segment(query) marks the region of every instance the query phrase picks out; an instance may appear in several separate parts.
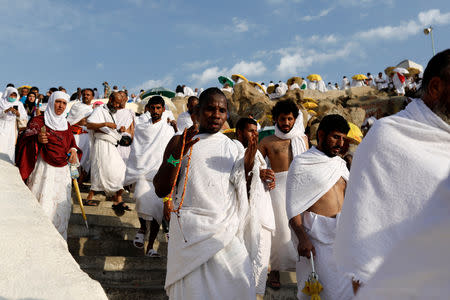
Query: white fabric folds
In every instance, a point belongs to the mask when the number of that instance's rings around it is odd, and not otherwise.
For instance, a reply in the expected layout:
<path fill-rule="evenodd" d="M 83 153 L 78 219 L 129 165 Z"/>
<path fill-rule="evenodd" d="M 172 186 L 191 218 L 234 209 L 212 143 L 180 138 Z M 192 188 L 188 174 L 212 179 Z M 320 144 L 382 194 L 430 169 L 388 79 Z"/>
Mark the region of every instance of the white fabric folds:
<path fill-rule="evenodd" d="M 294 217 L 302 213 L 310 207 L 322 197 L 327 192 L 332 188 L 341 177 L 347 181 L 349 176 L 349 172 L 346 166 L 346 162 L 338 156 L 329 157 L 313 146 L 311 149 L 294 158 L 289 169 L 287 180 L 286 199 L 286 205 L 287 215 L 289 220 Z"/>
<path fill-rule="evenodd" d="M 182 134 L 185 128 L 188 128 L 192 126 L 193 124 L 190 113 L 187 110 L 186 112 L 182 112 L 178 117 L 177 122 L 178 133 Z"/>
<path fill-rule="evenodd" d="M 56 100 L 65 100 L 66 104 L 70 101 L 70 96 L 62 91 L 57 91 L 52 93 L 49 99 L 47 108 L 44 113 L 44 117 L 45 125 L 50 128 L 56 131 L 64 131 L 68 129 L 68 123 L 65 112 L 59 115 L 56 115 L 54 105 Z"/>
<path fill-rule="evenodd" d="M 447 256 L 450 251 L 450 176 L 439 185 L 430 199 L 428 204 L 420 215 L 415 216 L 411 223 L 412 228 L 415 232 L 411 237 L 405 240 L 399 241 L 398 246 L 389 253 L 381 266 L 370 281 L 358 292 L 357 299 L 372 300 L 394 299 L 398 300 L 415 299 L 439 299 L 446 298 L 450 293 L 450 261 Z"/>
<path fill-rule="evenodd" d="M 176 299 L 213 299 L 214 291 L 222 291 L 228 299 L 255 299 L 255 288 L 250 259 L 243 240 L 244 229 L 248 222 L 248 202 L 243 161 L 244 150 L 241 144 L 237 144 L 221 133 L 215 134 L 199 134 L 200 141 L 193 145 L 191 163 L 187 183 L 186 194 L 179 218 L 173 213 L 171 217 L 166 280 L 165 287 L 168 295 Z M 174 204 L 176 208 L 181 197 L 185 176 L 187 156 L 182 162 L 176 197 Z"/>
<path fill-rule="evenodd" d="M 163 119 L 154 124 L 148 119 L 146 115 L 143 115 L 135 128 L 135 136 L 132 144 L 125 177 L 125 185 L 136 183 L 134 197 L 136 200 L 136 209 L 139 216 L 147 220 L 155 219 L 160 224 L 162 220 L 163 206 L 162 200 L 157 196 L 152 181 L 162 162 L 165 149 L 170 140 L 174 134 L 174 128 Z"/>
<path fill-rule="evenodd" d="M 69 112 L 67 119 L 70 125 L 74 125 L 81 121 L 83 119 L 89 116 L 93 111 L 92 107 L 89 105 L 85 104 L 81 102 L 76 102 L 78 103 L 73 104 Z"/>
<path fill-rule="evenodd" d="M 386 256 L 399 241 L 415 234 L 409 220 L 423 225 L 424 220 L 417 218 L 441 182 L 446 179 L 450 171 L 450 126 L 435 114 L 419 99 L 415 99 L 402 111 L 394 115 L 379 120 L 373 125 L 368 134 L 358 148 L 353 159 L 352 170 L 338 227 L 335 245 L 335 254 L 338 265 L 344 271 L 359 280 L 367 282 L 383 262 Z"/>

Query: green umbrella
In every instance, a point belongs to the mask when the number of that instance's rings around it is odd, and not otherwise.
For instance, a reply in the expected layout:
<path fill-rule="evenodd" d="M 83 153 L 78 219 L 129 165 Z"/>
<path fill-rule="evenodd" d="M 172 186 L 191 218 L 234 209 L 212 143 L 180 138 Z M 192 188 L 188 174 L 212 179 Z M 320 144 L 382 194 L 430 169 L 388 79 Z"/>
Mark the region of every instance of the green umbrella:
<path fill-rule="evenodd" d="M 229 78 L 224 76 L 219 76 L 221 77 L 218 77 L 219 82 L 223 85 L 226 83 L 227 83 L 232 87 L 234 86 L 234 82 Z"/>
<path fill-rule="evenodd" d="M 155 87 L 157 88 L 152 88 L 142 93 L 140 97 L 142 99 L 144 99 L 149 96 L 154 95 L 159 95 L 171 98 L 175 97 L 175 92 L 172 91 L 163 87 Z"/>

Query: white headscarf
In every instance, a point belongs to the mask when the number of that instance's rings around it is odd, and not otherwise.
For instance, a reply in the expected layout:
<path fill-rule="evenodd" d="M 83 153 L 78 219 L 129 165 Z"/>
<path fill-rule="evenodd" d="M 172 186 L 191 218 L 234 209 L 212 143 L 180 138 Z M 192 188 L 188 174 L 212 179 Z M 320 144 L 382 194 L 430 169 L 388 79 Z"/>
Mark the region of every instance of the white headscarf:
<path fill-rule="evenodd" d="M 0 100 L 0 108 L 1 110 L 5 110 L 9 108 L 15 106 L 13 105 L 18 105 L 19 99 L 19 93 L 17 89 L 13 87 L 7 87 L 4 92 L 1 99 Z M 12 102 L 9 102 L 8 98 L 12 93 L 16 93 L 16 101 Z"/>
<path fill-rule="evenodd" d="M 63 131 L 68 129 L 68 126 L 65 111 L 60 115 L 56 115 L 54 105 L 56 99 L 61 99 L 68 103 L 70 96 L 62 91 L 57 91 L 52 93 L 49 99 L 47 108 L 44 113 L 44 117 L 45 125 L 54 130 L 59 131 Z"/>

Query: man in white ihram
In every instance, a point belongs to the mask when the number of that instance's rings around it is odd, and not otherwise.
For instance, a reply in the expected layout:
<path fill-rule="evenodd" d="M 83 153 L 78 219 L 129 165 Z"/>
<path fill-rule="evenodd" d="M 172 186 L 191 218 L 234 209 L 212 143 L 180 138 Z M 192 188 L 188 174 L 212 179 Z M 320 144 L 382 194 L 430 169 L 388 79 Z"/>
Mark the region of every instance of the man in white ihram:
<path fill-rule="evenodd" d="M 255 299 L 255 287 L 249 250 L 256 248 L 256 236 L 251 228 L 245 228 L 252 222 L 248 207 L 247 186 L 256 151 L 256 139 L 251 140 L 245 154 L 242 146 L 239 142 L 235 142 L 219 132 L 227 117 L 227 101 L 223 92 L 216 88 L 208 88 L 199 97 L 199 131 L 195 125 L 188 129 L 186 135 L 175 135 L 169 143 L 164 154 L 164 158 L 159 170 L 153 180 L 158 197 L 164 197 L 170 194 L 180 163 L 181 165 L 176 194 L 172 195 L 173 199 L 165 202 L 165 212 L 172 206 L 176 209 L 180 204 L 186 179 L 186 187 L 183 205 L 177 214 L 171 213 L 170 232 L 165 289 L 170 299 Z M 189 171 L 187 176 L 188 151 L 192 146 L 192 153 Z M 182 151 L 183 140 L 186 140 L 182 162 L 178 161 Z M 244 239 L 244 234 L 249 237 Z"/>
<path fill-rule="evenodd" d="M 190 96 L 188 99 L 187 104 L 187 109 L 189 109 L 185 112 L 183 112 L 178 116 L 177 123 L 178 133 L 181 134 L 183 133 L 184 129 L 186 129 L 192 126 L 193 124 L 193 119 L 192 119 L 194 112 L 195 107 L 198 105 L 198 98 L 194 96 Z"/>
<path fill-rule="evenodd" d="M 371 299 L 436 299 L 447 293 L 437 295 L 437 291 L 448 290 L 449 275 L 448 252 L 441 252 L 440 256 L 431 259 L 441 241 L 431 242 L 418 253 L 411 249 L 412 256 L 407 265 L 400 255 L 407 256 L 408 252 L 402 254 L 396 253 L 398 258 L 397 270 L 394 277 L 387 273 L 381 273 L 374 275 L 393 250 L 402 241 L 419 237 L 418 232 L 423 230 L 431 224 L 448 220 L 448 194 L 438 192 L 439 186 L 447 182 L 450 170 L 450 48 L 433 57 L 429 62 L 424 73 L 422 86 L 423 90 L 422 99 L 414 99 L 402 112 L 376 121 L 355 153 L 348 187 L 335 241 L 335 254 L 338 265 L 348 276 L 349 281 L 353 279 L 354 285 L 371 286 L 371 278 L 374 278 Z M 432 205 L 432 201 L 440 201 L 440 205 L 426 213 L 425 208 Z M 393 279 L 383 287 L 383 277 Z M 413 267 L 420 272 L 408 273 Z M 428 261 L 434 261 L 429 267 L 424 263 Z M 432 236 L 422 236 L 422 242 Z M 441 280 L 439 272 L 448 280 Z M 446 237 L 434 236 L 434 240 Z M 428 297 L 420 297 L 425 291 Z M 432 270 L 430 266 L 440 266 Z"/>
<path fill-rule="evenodd" d="M 312 271 L 309 259 L 312 251 L 315 263 L 315 270 L 324 289 L 320 295 L 325 299 L 351 299 L 353 296 L 351 284 L 343 274 L 338 272 L 336 266 L 333 255 L 333 246 L 337 223 L 344 198 L 345 189 L 349 174 L 345 161 L 339 155 L 343 148 L 349 128 L 347 121 L 341 115 L 327 115 L 322 120 L 318 128 L 317 136 L 318 146 L 311 149 L 295 157 L 289 169 L 286 187 L 287 192 L 286 199 L 287 214 L 292 233 L 292 240 L 300 258 L 296 265 L 299 299 L 310 299 L 302 291 L 303 285 Z"/>

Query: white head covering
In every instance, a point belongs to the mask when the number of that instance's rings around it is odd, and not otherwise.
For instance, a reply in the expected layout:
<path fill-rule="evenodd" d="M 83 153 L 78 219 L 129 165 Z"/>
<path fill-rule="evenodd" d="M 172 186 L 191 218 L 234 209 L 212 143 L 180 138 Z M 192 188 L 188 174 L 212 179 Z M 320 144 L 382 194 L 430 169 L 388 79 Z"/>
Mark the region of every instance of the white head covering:
<path fill-rule="evenodd" d="M 47 108 L 44 113 L 44 117 L 45 125 L 54 130 L 59 131 L 63 131 L 68 129 L 67 121 L 65 111 L 60 115 L 56 115 L 54 105 L 56 99 L 61 99 L 68 103 L 70 98 L 71 97 L 67 94 L 61 91 L 57 91 L 52 93 L 49 99 Z"/>
<path fill-rule="evenodd" d="M 83 103 L 81 102 L 77 102 L 71 107 L 67 120 L 71 126 L 77 123 L 84 118 L 88 117 L 92 112 L 93 110 L 91 106 Z"/>
<path fill-rule="evenodd" d="M 19 99 L 19 93 L 17 89 L 13 87 L 7 87 L 4 92 L 1 99 L 0 100 L 0 109 L 5 110 L 9 108 L 15 106 L 13 105 L 18 105 Z M 16 93 L 17 97 L 16 96 L 16 101 L 12 102 L 9 102 L 8 98 L 12 93 Z"/>

